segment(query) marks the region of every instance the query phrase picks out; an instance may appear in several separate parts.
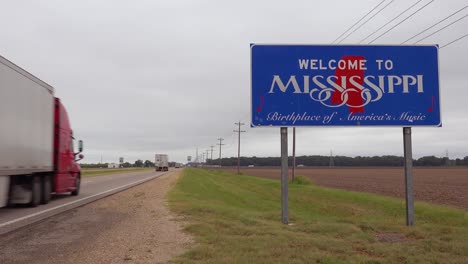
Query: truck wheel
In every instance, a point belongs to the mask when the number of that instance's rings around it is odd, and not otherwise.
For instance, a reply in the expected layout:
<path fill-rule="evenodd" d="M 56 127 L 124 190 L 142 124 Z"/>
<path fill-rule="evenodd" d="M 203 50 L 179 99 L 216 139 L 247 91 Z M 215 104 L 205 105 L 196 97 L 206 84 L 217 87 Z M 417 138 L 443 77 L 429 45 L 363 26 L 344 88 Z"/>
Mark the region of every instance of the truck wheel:
<path fill-rule="evenodd" d="M 81 176 L 79 174 L 77 178 L 76 177 L 75 186 L 75 190 L 74 190 L 70 193 L 74 196 L 75 196 L 79 195 L 80 187 Z"/>
<path fill-rule="evenodd" d="M 42 191 L 41 180 L 39 176 L 32 176 L 31 186 L 31 190 L 32 194 L 31 197 L 31 201 L 29 204 L 30 207 L 35 207 L 39 205 L 41 201 Z"/>
<path fill-rule="evenodd" d="M 44 175 L 44 177 L 42 177 L 42 196 L 41 203 L 43 204 L 48 204 L 51 198 L 52 187 L 51 182 L 51 176 L 49 175 Z"/>

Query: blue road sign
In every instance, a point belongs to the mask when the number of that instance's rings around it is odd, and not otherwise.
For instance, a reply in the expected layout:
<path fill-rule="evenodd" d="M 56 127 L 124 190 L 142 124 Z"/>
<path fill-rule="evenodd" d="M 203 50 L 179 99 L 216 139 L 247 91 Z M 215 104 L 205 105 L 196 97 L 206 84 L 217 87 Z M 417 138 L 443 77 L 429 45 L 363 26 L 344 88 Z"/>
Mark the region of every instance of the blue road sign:
<path fill-rule="evenodd" d="M 275 45 L 251 44 L 251 126 L 402 126 L 406 127 L 419 126 L 441 126 L 438 63 L 438 46 L 331 46 L 309 45 Z"/>

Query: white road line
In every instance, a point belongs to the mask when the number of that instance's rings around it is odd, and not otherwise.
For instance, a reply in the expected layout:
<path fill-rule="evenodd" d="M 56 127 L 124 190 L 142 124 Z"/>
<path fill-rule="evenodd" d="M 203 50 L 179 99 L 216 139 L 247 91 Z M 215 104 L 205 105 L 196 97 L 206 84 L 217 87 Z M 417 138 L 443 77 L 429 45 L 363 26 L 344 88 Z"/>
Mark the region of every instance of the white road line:
<path fill-rule="evenodd" d="M 62 207 L 63 207 L 77 203 L 84 200 L 88 199 L 114 191 L 118 189 L 124 188 L 131 185 L 137 185 L 152 178 L 155 178 L 164 175 L 164 174 L 148 177 L 139 181 L 120 186 L 112 189 L 79 199 L 68 203 L 59 205 L 54 207 L 24 216 L 4 223 L 0 224 L 0 228 L 30 218 L 58 209 Z"/>

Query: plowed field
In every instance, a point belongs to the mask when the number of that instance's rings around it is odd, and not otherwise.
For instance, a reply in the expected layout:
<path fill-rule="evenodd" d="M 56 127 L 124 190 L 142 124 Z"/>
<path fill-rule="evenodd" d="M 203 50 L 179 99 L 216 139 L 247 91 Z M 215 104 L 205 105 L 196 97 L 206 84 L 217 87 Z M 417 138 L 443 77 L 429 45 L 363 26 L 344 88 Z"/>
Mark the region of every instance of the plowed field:
<path fill-rule="evenodd" d="M 361 192 L 367 192 L 402 198 L 405 196 L 404 174 L 403 168 L 380 168 L 376 167 L 360 168 L 354 168 L 344 167 L 342 168 L 300 168 L 296 169 L 296 175 L 305 176 L 313 180 L 315 184 L 327 187 L 337 188 Z M 468 209 L 468 168 L 414 168 L 413 172 L 414 180 L 414 184 L 415 200 L 447 205 Z M 267 168 L 255 167 L 257 168 L 242 168 L 242 173 L 249 175 L 275 179 L 280 179 L 280 168 L 271 167 Z M 226 168 L 225 170 L 235 173 L 237 168 Z M 289 174 L 291 178 L 291 170 Z"/>

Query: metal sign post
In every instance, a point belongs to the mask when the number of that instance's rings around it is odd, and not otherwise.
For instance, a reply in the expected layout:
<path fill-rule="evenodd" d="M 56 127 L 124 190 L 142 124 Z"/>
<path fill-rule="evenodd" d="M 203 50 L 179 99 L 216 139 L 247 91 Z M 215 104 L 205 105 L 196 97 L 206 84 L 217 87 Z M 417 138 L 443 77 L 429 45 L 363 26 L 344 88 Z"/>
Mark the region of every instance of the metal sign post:
<path fill-rule="evenodd" d="M 281 137 L 281 196 L 282 218 L 282 224 L 288 224 L 288 138 L 287 127 L 280 127 Z"/>
<path fill-rule="evenodd" d="M 293 127 L 293 148 L 292 152 L 293 156 L 292 161 L 292 181 L 294 181 L 295 177 L 296 158 L 296 153 L 295 149 L 296 145 L 296 127 Z"/>
<path fill-rule="evenodd" d="M 406 222 L 407 226 L 414 226 L 414 201 L 413 182 L 412 167 L 413 163 L 412 156 L 411 130 L 411 127 L 403 127 L 403 132 L 404 154 L 404 159 L 405 181 L 405 187 L 406 209 Z"/>

